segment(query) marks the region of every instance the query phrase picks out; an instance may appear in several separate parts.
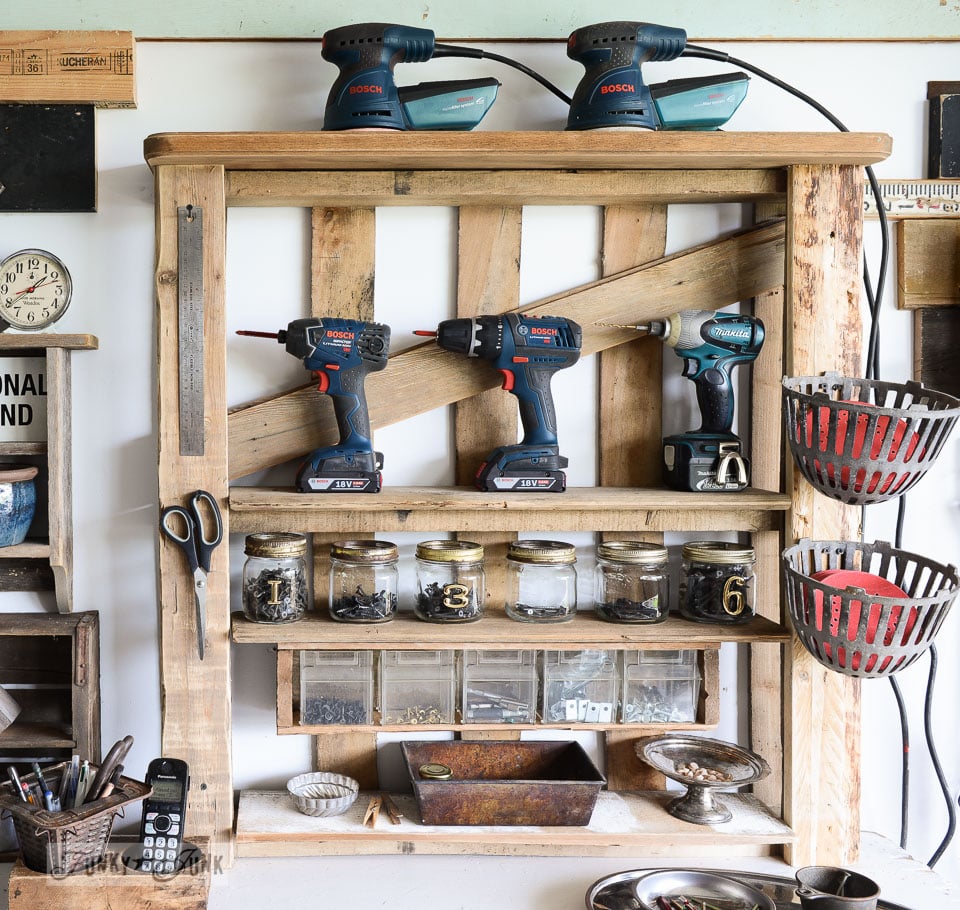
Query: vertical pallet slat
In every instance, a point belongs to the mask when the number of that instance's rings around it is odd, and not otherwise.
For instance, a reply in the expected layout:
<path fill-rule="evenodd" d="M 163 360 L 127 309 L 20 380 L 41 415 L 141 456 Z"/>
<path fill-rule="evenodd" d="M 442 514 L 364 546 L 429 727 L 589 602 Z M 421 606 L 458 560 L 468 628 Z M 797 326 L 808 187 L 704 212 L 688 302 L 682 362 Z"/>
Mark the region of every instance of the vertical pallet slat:
<path fill-rule="evenodd" d="M 59 612 L 68 613 L 73 611 L 73 538 L 71 457 L 72 435 L 71 425 L 72 417 L 71 354 L 68 349 L 51 347 L 46 349 L 47 399 L 48 481 L 50 565 L 54 578 L 55 599 Z"/>
<path fill-rule="evenodd" d="M 782 490 L 783 456 L 782 447 L 781 382 L 784 371 L 784 292 L 782 288 L 754 298 L 754 315 L 761 319 L 766 330 L 763 348 L 753 367 L 750 430 L 751 484 L 756 487 L 777 491 Z M 775 812 L 782 811 L 783 787 L 782 645 L 776 644 L 755 644 L 750 646 L 750 745 L 753 750 L 764 757 L 771 768 L 771 775 L 753 786 L 753 793 Z M 756 601 L 758 614 L 777 622 L 781 621 L 780 558 L 783 537 L 778 531 L 753 535 L 757 559 L 757 580 Z M 755 221 L 759 223 L 784 214 L 782 205 L 768 203 L 755 206 Z"/>
<path fill-rule="evenodd" d="M 374 208 L 343 208 L 319 207 L 311 210 L 311 315 L 374 321 L 374 304 L 376 214 Z M 358 780 L 363 788 L 378 787 L 376 760 L 376 732 L 358 731 L 339 735 L 335 741 L 328 736 L 315 737 L 315 769 L 346 774 Z M 312 534 L 314 610 L 326 611 L 329 580 L 329 546 L 340 534 Z M 330 745 L 341 740 L 343 746 L 341 756 Z M 318 407 L 331 407 L 331 401 L 318 401 Z M 292 695 L 288 686 L 288 699 Z"/>
<path fill-rule="evenodd" d="M 661 386 L 662 344 L 658 338 L 643 338 L 606 350 L 599 355 L 599 481 L 601 485 L 624 486 L 657 486 L 661 480 Z M 667 205 L 633 206 L 608 206 L 603 209 L 602 272 L 604 277 L 664 256 L 666 237 Z M 633 748 L 638 733 L 626 728 L 607 731 L 605 738 L 607 778 L 609 789 L 640 789 L 663 788 L 666 780 L 638 761 Z M 662 543 L 662 535 L 637 532 L 631 537 Z"/>
<path fill-rule="evenodd" d="M 74 635 L 73 648 L 72 711 L 73 737 L 76 743 L 75 751 L 93 762 L 99 762 L 101 757 L 100 664 L 99 629 L 99 612 L 89 611 L 80 614 Z"/>
<path fill-rule="evenodd" d="M 850 376 L 861 374 L 862 323 L 859 305 L 862 246 L 862 169 L 844 165 L 795 165 L 788 170 L 788 190 L 786 296 L 788 307 L 786 374 L 815 375 L 831 368 Z M 859 847 L 860 753 L 860 681 L 821 667 L 795 637 L 785 656 L 784 714 L 786 719 L 785 818 L 798 835 L 798 843 L 786 850 L 786 859 L 794 865 L 825 862 L 834 865 L 855 861 Z M 818 493 L 795 471 L 788 471 L 787 489 L 793 498 L 789 532 L 792 539 L 858 539 L 858 511 Z"/>
<path fill-rule="evenodd" d="M 457 316 L 462 318 L 503 313 L 518 308 L 519 295 L 522 217 L 522 207 L 462 206 L 458 213 Z M 516 441 L 518 432 L 517 406 L 514 398 L 500 389 L 492 389 L 454 405 L 456 484 L 472 486 L 476 469 L 493 448 Z M 471 532 L 468 537 L 485 547 L 485 610 L 501 612 L 506 592 L 506 550 L 515 533 Z M 462 730 L 458 738 L 468 740 L 520 738 L 519 731 Z M 485 365 L 468 365 L 464 368 L 493 369 Z"/>
<path fill-rule="evenodd" d="M 157 218 L 156 287 L 158 306 L 158 380 L 161 391 L 158 407 L 159 429 L 158 489 L 160 506 L 184 505 L 195 489 L 206 489 L 220 503 L 226 540 L 229 533 L 227 470 L 227 437 L 224 262 L 226 217 L 223 167 L 195 165 L 158 167 L 156 180 Z M 180 548 L 159 536 L 160 653 L 163 695 L 161 705 L 163 755 L 185 759 L 191 769 L 192 785 L 189 796 L 187 835 L 211 837 L 211 849 L 229 865 L 233 858 L 233 808 L 231 732 L 228 547 L 222 545 L 214 552 L 208 582 L 206 653 L 202 662 L 197 653 L 193 579 Z M 204 404 L 205 450 L 202 457 L 180 455 L 178 389 L 178 207 L 190 204 L 203 209 L 204 366 Z"/>
<path fill-rule="evenodd" d="M 505 313 L 519 306 L 520 261 L 522 222 L 522 207 L 464 206 L 459 209 L 457 290 L 457 316 L 464 318 Z M 471 486 L 478 466 L 495 447 L 515 442 L 518 434 L 518 413 L 515 399 L 500 389 L 492 389 L 455 404 L 454 419 L 456 462 L 456 484 Z M 485 547 L 486 609 L 500 610 L 504 601 L 506 586 L 505 557 L 507 545 L 517 536 L 513 533 L 470 533 L 470 538 Z M 464 369 L 492 370 L 488 363 L 480 364 L 465 364 Z"/>

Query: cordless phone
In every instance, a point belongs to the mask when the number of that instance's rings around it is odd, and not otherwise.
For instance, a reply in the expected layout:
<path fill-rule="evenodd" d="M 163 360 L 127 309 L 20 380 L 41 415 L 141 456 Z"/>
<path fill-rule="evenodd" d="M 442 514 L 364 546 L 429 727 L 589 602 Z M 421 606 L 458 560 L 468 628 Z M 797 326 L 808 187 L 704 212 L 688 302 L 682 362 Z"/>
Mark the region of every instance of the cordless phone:
<path fill-rule="evenodd" d="M 139 842 L 143 854 L 138 868 L 143 872 L 170 873 L 178 870 L 189 785 L 189 773 L 187 763 L 179 759 L 167 758 L 158 758 L 151 761 L 147 769 L 146 782 L 152 789 L 152 794 L 143 803 Z"/>

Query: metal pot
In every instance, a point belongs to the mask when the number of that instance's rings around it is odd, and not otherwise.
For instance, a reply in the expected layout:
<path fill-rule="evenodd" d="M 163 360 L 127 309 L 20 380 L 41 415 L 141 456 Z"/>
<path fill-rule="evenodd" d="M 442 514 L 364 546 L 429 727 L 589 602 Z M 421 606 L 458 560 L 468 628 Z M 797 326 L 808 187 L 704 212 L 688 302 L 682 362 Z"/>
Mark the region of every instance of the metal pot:
<path fill-rule="evenodd" d="M 820 866 L 808 866 L 797 871 L 795 876 L 798 884 L 796 894 L 800 899 L 803 910 L 876 910 L 880 889 L 874 881 L 858 873 L 838 867 Z"/>

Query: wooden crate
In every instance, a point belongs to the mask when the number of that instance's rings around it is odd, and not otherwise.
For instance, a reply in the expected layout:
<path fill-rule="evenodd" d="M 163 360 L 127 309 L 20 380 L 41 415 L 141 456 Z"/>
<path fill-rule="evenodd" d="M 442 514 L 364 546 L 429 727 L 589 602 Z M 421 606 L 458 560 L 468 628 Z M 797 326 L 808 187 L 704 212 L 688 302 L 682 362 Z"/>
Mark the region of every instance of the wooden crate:
<path fill-rule="evenodd" d="M 205 910 L 211 882 L 211 862 L 207 852 L 209 845 L 206 840 L 196 838 L 193 842 L 204 854 L 204 860 L 193 867 L 175 876 L 156 876 L 129 871 L 122 865 L 120 852 L 108 852 L 102 862 L 90 870 L 65 877 L 52 876 L 27 869 L 19 858 L 12 869 L 9 882 L 8 910 L 162 910 Z"/>
<path fill-rule="evenodd" d="M 66 615 L 54 614 L 14 613 L 0 614 L 0 682 L 22 707 L 15 722 L 0 734 L 0 760 L 4 764 L 69 759 L 74 751 L 92 762 L 99 762 L 101 753 L 99 644 L 99 615 L 95 610 Z"/>

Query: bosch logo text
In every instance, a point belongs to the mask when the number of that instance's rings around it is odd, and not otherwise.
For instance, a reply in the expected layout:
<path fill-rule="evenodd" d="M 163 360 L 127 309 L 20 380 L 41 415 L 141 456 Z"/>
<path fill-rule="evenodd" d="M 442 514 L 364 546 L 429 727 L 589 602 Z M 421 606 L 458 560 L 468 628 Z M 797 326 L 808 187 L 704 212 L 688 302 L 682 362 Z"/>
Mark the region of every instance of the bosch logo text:
<path fill-rule="evenodd" d="M 370 84 L 366 84 L 362 85 L 352 86 L 349 89 L 349 94 L 383 94 L 383 87 L 378 85 Z"/>
<path fill-rule="evenodd" d="M 327 330 L 326 337 L 330 338 L 351 340 L 356 336 L 351 332 L 332 330 Z"/>
<path fill-rule="evenodd" d="M 631 92 L 635 92 L 636 90 L 635 84 L 625 83 L 616 83 L 614 84 L 600 86 L 600 94 Z"/>

